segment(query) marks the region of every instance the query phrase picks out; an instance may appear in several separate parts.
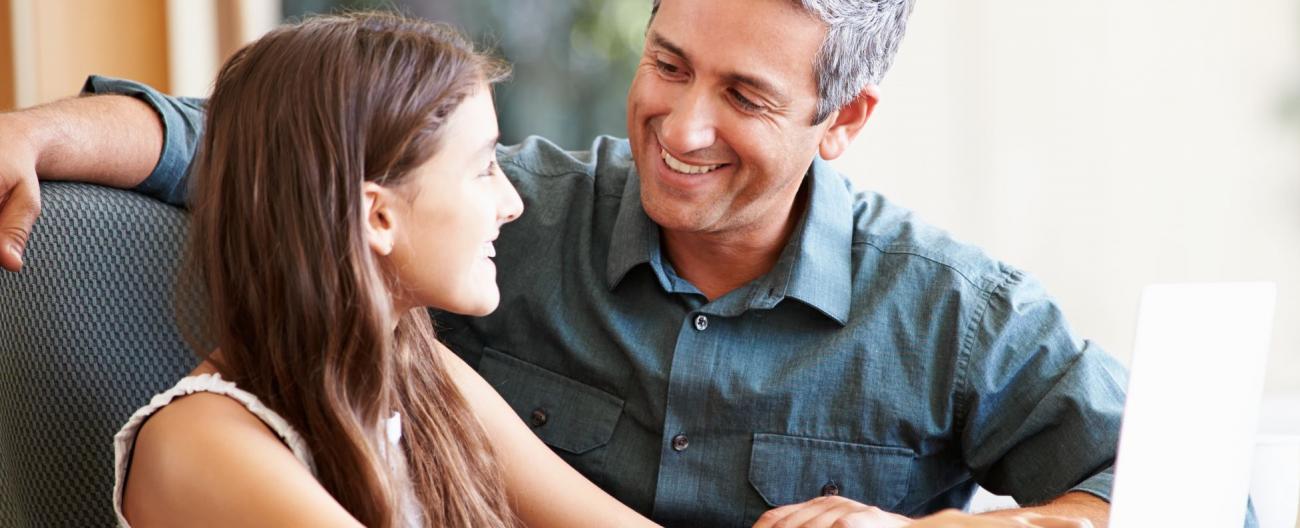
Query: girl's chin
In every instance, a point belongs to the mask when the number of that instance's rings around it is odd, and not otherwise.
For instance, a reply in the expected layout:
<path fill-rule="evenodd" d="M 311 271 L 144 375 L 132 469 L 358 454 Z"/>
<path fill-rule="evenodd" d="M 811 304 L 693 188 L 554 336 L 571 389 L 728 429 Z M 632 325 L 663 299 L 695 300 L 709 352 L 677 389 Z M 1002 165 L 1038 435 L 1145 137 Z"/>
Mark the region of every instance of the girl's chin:
<path fill-rule="evenodd" d="M 498 307 L 500 296 L 495 281 L 489 280 L 452 294 L 449 299 L 446 295 L 438 300 L 428 299 L 421 305 L 429 307 L 437 311 L 474 317 L 484 316 L 490 314 Z"/>
<path fill-rule="evenodd" d="M 463 315 L 474 317 L 488 316 L 495 311 L 499 303 L 495 299 L 490 302 L 485 302 L 473 308 L 460 312 Z"/>
<path fill-rule="evenodd" d="M 489 315 L 499 306 L 500 296 L 494 281 L 482 288 L 478 289 L 472 297 L 466 299 L 463 307 L 464 309 L 457 312 L 464 315 L 477 317 Z"/>

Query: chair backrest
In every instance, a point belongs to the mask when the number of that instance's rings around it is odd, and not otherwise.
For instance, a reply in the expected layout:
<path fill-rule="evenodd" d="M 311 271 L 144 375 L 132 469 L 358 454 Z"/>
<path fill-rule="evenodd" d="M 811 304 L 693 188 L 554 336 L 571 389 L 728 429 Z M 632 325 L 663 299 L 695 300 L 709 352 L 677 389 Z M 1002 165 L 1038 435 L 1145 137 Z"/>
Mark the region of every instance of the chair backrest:
<path fill-rule="evenodd" d="M 169 387 L 198 363 L 178 329 L 177 319 L 188 326 L 201 318 L 199 297 L 193 288 L 178 288 L 177 280 L 188 221 L 185 212 L 129 192 L 82 184 L 46 183 L 41 186 L 43 212 L 34 229 L 25 254 L 26 268 L 18 274 L 0 271 L 0 526 L 112 526 L 115 522 L 111 499 L 114 457 L 112 437 L 134 410 L 146 403 L 151 396 Z"/>

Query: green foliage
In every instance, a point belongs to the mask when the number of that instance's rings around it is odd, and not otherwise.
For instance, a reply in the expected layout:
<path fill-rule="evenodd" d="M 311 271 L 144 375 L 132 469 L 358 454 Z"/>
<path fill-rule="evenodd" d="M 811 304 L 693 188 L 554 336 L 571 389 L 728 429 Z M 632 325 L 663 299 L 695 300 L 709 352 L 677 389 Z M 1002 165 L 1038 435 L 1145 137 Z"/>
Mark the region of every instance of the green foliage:
<path fill-rule="evenodd" d="M 291 19 L 307 14 L 364 9 L 385 9 L 451 23 L 461 28 L 484 46 L 490 47 L 514 65 L 514 76 L 496 90 L 503 143 L 515 143 L 530 135 L 541 135 L 569 149 L 583 149 L 599 134 L 626 136 L 626 95 L 641 52 L 642 41 L 651 6 L 647 0 L 284 0 L 284 14 Z"/>
<path fill-rule="evenodd" d="M 457 0 L 457 16 L 462 27 L 497 49 L 516 68 L 512 80 L 500 87 L 497 98 L 504 141 L 514 142 L 533 134 L 544 136 L 567 148 L 584 149 L 595 136 L 602 134 L 625 136 L 626 93 L 640 55 L 644 29 L 649 17 L 650 2 L 631 0 Z"/>

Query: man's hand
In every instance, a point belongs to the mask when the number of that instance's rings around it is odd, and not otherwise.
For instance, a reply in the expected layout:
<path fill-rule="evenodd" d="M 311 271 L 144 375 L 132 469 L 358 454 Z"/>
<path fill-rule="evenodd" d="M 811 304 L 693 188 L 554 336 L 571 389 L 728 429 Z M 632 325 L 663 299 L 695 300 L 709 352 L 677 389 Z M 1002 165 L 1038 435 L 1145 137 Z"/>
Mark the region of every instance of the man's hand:
<path fill-rule="evenodd" d="M 36 170 L 38 152 L 27 120 L 19 113 L 0 114 L 0 267 L 17 273 L 23 265 L 22 255 L 32 228 L 40 211 L 40 196 Z"/>
<path fill-rule="evenodd" d="M 983 515 L 972 515 L 956 510 L 947 510 L 919 520 L 912 524 L 906 525 L 910 528 L 1095 528 L 1088 519 L 1042 515 L 1034 512 L 1020 511 L 1012 514 L 995 516 Z"/>
<path fill-rule="evenodd" d="M 157 113 L 141 100 L 129 96 L 108 95 L 71 98 L 20 111 L 0 114 L 0 267 L 16 273 L 23 265 L 23 254 L 32 228 L 40 211 L 39 177 L 52 180 L 74 180 L 120 188 L 132 188 L 144 180 L 158 163 L 163 141 L 163 126 Z"/>
<path fill-rule="evenodd" d="M 1041 518 L 1086 519 L 1091 523 L 1083 526 L 1105 528 L 1108 524 L 1110 507 L 1109 503 L 1089 493 L 1076 491 L 1067 493 L 1047 503 L 1018 509 L 998 510 L 981 513 L 980 516 L 1001 517 L 1012 517 L 1033 514 Z"/>
<path fill-rule="evenodd" d="M 801 503 L 783 506 L 770 510 L 762 515 L 753 528 L 893 528 L 907 526 L 914 521 L 906 517 L 895 514 L 839 496 L 823 496 Z"/>
<path fill-rule="evenodd" d="M 972 515 L 956 510 L 948 510 L 917 520 L 911 519 L 841 497 L 834 496 L 818 498 L 802 503 L 783 506 L 766 512 L 755 524 L 754 528 L 1008 528 L 1095 528 L 1088 519 L 1044 515 L 1028 511 L 1009 511 L 996 515 Z"/>

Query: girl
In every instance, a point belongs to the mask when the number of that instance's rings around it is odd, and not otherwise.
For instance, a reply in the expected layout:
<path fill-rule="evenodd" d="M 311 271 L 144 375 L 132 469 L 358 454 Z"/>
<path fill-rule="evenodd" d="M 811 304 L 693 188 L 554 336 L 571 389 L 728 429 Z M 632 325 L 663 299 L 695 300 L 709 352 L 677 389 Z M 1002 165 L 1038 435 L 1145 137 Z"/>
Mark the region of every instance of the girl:
<path fill-rule="evenodd" d="M 197 161 L 190 250 L 210 297 L 210 325 L 217 349 L 189 376 L 136 413 L 116 437 L 118 457 L 115 503 L 121 525 L 320 526 L 634 526 L 651 524 L 577 474 L 542 444 L 478 375 L 436 341 L 425 306 L 471 315 L 489 314 L 499 302 L 491 246 L 501 226 L 522 214 L 522 202 L 495 162 L 497 127 L 489 86 L 507 75 L 505 66 L 475 51 L 456 32 L 444 26 L 389 15 L 363 14 L 316 18 L 278 29 L 236 53 L 222 69 L 208 105 L 209 122 Z"/>

